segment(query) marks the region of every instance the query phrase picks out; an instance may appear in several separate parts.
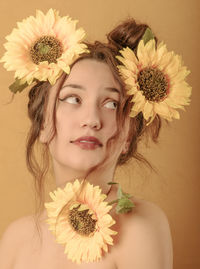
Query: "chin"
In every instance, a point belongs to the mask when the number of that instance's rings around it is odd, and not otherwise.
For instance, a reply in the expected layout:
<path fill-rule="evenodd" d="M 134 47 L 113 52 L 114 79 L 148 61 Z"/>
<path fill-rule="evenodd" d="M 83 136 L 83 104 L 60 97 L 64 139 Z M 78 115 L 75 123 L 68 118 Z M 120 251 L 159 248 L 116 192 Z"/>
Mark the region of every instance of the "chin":
<path fill-rule="evenodd" d="M 102 161 L 97 161 L 95 162 L 94 160 L 90 162 L 88 160 L 84 160 L 84 162 L 71 164 L 71 169 L 73 169 L 77 171 L 83 172 L 87 172 L 94 167 L 100 164 L 101 162 Z"/>
<path fill-rule="evenodd" d="M 69 155 L 66 160 L 65 158 L 59 159 L 54 159 L 54 165 L 55 165 L 66 171 L 66 174 L 68 171 L 72 172 L 72 171 L 76 172 L 77 170 L 77 174 L 84 174 L 88 172 L 89 170 L 98 165 L 103 161 L 103 158 L 90 158 L 86 156 L 84 158 L 80 158 L 80 156 L 75 158 L 72 155 L 70 159 L 69 160 Z"/>
<path fill-rule="evenodd" d="M 105 159 L 106 153 L 102 150 L 85 150 L 78 148 L 72 149 L 74 150 L 69 149 L 63 150 L 63 146 L 62 149 L 56 149 L 55 147 L 51 147 L 51 151 L 50 152 L 53 160 L 54 166 L 54 167 L 59 170 L 61 169 L 66 175 L 69 171 L 71 175 L 72 174 L 77 171 L 77 174 L 86 174 L 89 170 L 98 165 Z"/>

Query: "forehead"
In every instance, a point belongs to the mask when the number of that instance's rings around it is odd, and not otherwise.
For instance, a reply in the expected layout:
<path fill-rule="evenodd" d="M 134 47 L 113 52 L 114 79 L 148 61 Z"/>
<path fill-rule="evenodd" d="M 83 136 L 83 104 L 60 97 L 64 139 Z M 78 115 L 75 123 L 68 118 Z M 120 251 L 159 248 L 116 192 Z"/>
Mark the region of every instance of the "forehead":
<path fill-rule="evenodd" d="M 66 79 L 64 83 L 64 85 L 70 82 L 71 83 L 79 83 L 87 85 L 94 84 L 101 84 L 102 86 L 113 87 L 120 89 L 121 87 L 119 83 L 115 78 L 108 64 L 92 59 L 83 59 L 74 64 L 74 65 L 71 70 L 69 75 Z"/>

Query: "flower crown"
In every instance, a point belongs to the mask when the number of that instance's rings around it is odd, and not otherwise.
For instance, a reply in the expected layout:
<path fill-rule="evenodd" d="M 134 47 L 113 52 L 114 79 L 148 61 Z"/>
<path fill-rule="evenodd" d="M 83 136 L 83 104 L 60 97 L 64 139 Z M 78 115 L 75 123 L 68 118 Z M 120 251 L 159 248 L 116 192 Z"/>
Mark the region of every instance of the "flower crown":
<path fill-rule="evenodd" d="M 6 51 L 0 62 L 5 62 L 4 67 L 9 71 L 15 71 L 15 81 L 9 88 L 13 93 L 20 92 L 26 87 L 36 81 L 48 81 L 53 85 L 63 72 L 69 74 L 70 70 L 70 64 L 81 54 L 88 51 L 86 45 L 82 43 L 85 36 L 85 32 L 82 28 L 76 29 L 76 24 L 78 21 L 73 20 L 67 16 L 63 17 L 59 17 L 59 12 L 50 8 L 49 11 L 45 14 L 38 10 L 36 12 L 36 17 L 31 16 L 21 22 L 17 23 L 18 28 L 13 30 L 6 38 L 8 42 L 4 44 Z"/>
<path fill-rule="evenodd" d="M 13 30 L 10 35 L 6 37 L 8 42 L 4 44 L 6 51 L 0 62 L 5 62 L 4 67 L 9 71 L 15 71 L 15 82 L 9 88 L 13 93 L 20 92 L 26 87 L 36 81 L 48 81 L 53 85 L 63 72 L 69 74 L 70 70 L 70 66 L 83 52 L 89 52 L 86 45 L 82 43 L 85 36 L 85 32 L 82 28 L 76 29 L 76 22 L 67 16 L 61 18 L 58 11 L 51 9 L 45 14 L 38 10 L 36 12 L 36 17 L 31 16 L 17 24 L 18 28 Z M 147 28 L 137 47 L 137 53 L 127 47 L 120 51 L 121 55 L 115 56 L 122 64 L 118 66 L 119 71 L 127 87 L 127 94 L 133 97 L 130 101 L 134 103 L 131 110 L 130 117 L 135 117 L 138 113 L 142 112 L 148 126 L 153 121 L 157 114 L 170 121 L 174 118 L 179 119 L 180 116 L 177 108 L 185 110 L 184 106 L 190 104 L 191 88 L 187 83 L 185 79 L 190 72 L 182 63 L 182 58 L 173 52 L 168 52 L 164 43 L 162 42 L 156 47 L 155 39 L 151 30 Z"/>
<path fill-rule="evenodd" d="M 130 113 L 130 117 L 134 117 L 141 112 L 148 125 L 153 121 L 157 114 L 170 121 L 174 118 L 179 119 L 180 117 L 179 112 L 175 109 L 179 108 L 185 110 L 183 105 L 189 105 L 192 88 L 187 83 L 185 79 L 190 72 L 183 64 L 181 57 L 172 52 L 168 52 L 164 43 L 162 42 L 156 46 L 156 42 L 153 34 L 149 27 L 147 28 L 137 47 L 137 51 L 136 53 L 128 47 L 120 50 L 121 56 L 115 56 L 123 64 L 118 66 L 119 71 L 124 81 L 127 88 L 127 94 L 133 97 L 130 101 L 134 103 Z"/>

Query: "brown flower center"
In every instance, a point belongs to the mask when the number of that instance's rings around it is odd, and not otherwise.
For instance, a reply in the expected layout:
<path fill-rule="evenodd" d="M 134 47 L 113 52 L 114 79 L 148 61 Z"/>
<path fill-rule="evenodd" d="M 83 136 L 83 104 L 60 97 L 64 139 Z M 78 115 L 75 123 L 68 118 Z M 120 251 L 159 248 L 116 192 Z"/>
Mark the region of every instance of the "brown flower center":
<path fill-rule="evenodd" d="M 147 67 L 139 72 L 138 78 L 138 82 L 140 89 L 147 100 L 155 102 L 159 102 L 160 101 L 166 97 L 168 92 L 168 82 L 165 76 L 159 69 L 155 68 Z"/>
<path fill-rule="evenodd" d="M 59 40 L 58 41 L 55 37 L 49 36 L 44 36 L 40 38 L 31 46 L 30 51 L 30 55 L 31 57 L 33 62 L 38 65 L 39 63 L 44 61 L 48 61 L 49 65 L 51 63 L 56 63 L 58 58 L 62 55 L 63 49 L 62 50 L 62 45 Z"/>
<path fill-rule="evenodd" d="M 89 209 L 81 210 L 83 211 L 78 211 L 78 209 L 80 206 L 79 204 L 78 206 L 69 211 L 69 222 L 72 226 L 74 230 L 78 233 L 82 235 L 89 236 L 89 235 L 91 236 L 95 230 L 95 228 L 97 220 L 96 220 L 92 218 L 92 214 L 88 214 Z"/>

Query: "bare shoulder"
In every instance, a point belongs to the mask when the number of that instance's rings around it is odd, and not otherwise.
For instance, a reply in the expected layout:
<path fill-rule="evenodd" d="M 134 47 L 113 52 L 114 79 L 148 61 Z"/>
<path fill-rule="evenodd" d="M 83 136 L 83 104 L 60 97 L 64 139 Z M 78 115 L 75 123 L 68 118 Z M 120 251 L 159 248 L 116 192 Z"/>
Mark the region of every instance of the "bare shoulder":
<path fill-rule="evenodd" d="M 34 220 L 32 216 L 25 216 L 14 221 L 8 226 L 3 234 L 1 239 L 0 242 L 0 268 L 3 268 L 8 269 L 13 268 L 13 264 L 18 251 L 24 242 L 31 239 L 30 238 L 34 232 Z"/>
<path fill-rule="evenodd" d="M 132 212 L 127 214 L 126 216 L 122 216 L 124 225 L 121 229 L 122 238 L 120 241 L 119 248 L 120 254 L 117 259 L 118 269 L 125 268 L 129 269 L 133 268 L 142 269 L 148 268 L 149 269 L 172 269 L 173 266 L 172 241 L 169 223 L 166 215 L 162 209 L 153 203 L 141 199 L 131 198 L 135 205 Z"/>

